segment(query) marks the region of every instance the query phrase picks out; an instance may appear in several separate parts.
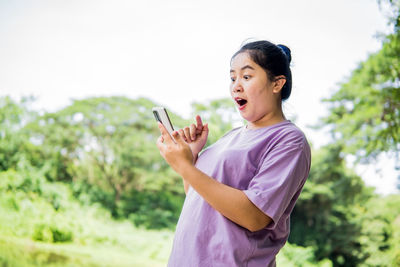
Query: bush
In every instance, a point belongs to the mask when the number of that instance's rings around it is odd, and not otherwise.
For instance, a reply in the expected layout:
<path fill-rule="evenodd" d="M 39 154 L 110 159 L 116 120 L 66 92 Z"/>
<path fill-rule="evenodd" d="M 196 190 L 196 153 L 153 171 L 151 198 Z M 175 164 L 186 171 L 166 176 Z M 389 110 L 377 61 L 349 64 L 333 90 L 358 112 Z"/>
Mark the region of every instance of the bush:
<path fill-rule="evenodd" d="M 59 242 L 69 242 L 73 240 L 73 234 L 70 230 L 58 228 L 59 227 L 53 227 L 49 228 L 51 229 L 53 236 L 53 241 L 54 243 Z"/>
<path fill-rule="evenodd" d="M 54 225 L 49 225 L 45 223 L 39 223 L 34 226 L 34 230 L 32 235 L 32 239 L 37 241 L 41 241 L 50 243 L 69 242 L 73 241 L 73 232 L 65 227 L 62 227 Z"/>
<path fill-rule="evenodd" d="M 43 223 L 35 225 L 34 230 L 32 237 L 33 240 L 47 242 L 52 243 L 54 239 L 53 238 L 53 234 L 49 226 Z"/>
<path fill-rule="evenodd" d="M 121 201 L 121 205 L 119 208 L 120 212 L 123 217 L 128 217 L 136 226 L 143 226 L 149 229 L 159 229 L 166 228 L 173 229 L 177 223 L 184 199 L 183 195 L 173 193 L 166 191 L 137 191 L 133 190 L 129 195 L 129 197 L 124 197 Z"/>
<path fill-rule="evenodd" d="M 20 209 L 19 201 L 17 196 L 13 194 L 7 194 L 3 196 L 5 197 L 4 198 L 5 206 L 10 209 L 14 211 L 19 211 Z"/>
<path fill-rule="evenodd" d="M 143 226 L 148 229 L 155 229 L 170 228 L 174 227 L 176 223 L 176 219 L 171 211 L 158 208 L 153 210 L 149 210 L 145 208 L 141 208 L 138 212 L 129 214 L 129 220 L 133 222 L 137 226 Z"/>
<path fill-rule="evenodd" d="M 318 261 L 315 256 L 314 247 L 305 247 L 294 245 L 295 244 L 286 243 L 286 244 L 279 253 L 277 257 L 277 266 L 286 266 L 290 267 L 294 266 L 299 267 L 332 267 L 333 265 L 329 259 L 325 259 L 321 261 Z"/>
<path fill-rule="evenodd" d="M 0 192 L 4 192 L 17 189 L 19 186 L 19 185 L 23 183 L 23 179 L 21 175 L 14 170 L 13 169 L 9 169 L 9 170 L 1 172 L 0 173 Z"/>

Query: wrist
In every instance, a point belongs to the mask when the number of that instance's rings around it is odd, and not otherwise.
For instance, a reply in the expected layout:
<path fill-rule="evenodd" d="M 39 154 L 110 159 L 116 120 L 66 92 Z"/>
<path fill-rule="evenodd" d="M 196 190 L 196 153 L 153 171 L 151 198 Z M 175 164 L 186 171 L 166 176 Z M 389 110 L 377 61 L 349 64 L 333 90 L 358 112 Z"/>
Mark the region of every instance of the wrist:
<path fill-rule="evenodd" d="M 193 154 L 193 164 L 195 164 L 198 158 L 198 154 Z"/>
<path fill-rule="evenodd" d="M 187 178 L 190 177 L 190 173 L 193 173 L 193 170 L 197 168 L 193 165 L 195 164 L 186 163 L 182 163 L 179 167 L 177 171 L 186 182 L 187 180 Z"/>

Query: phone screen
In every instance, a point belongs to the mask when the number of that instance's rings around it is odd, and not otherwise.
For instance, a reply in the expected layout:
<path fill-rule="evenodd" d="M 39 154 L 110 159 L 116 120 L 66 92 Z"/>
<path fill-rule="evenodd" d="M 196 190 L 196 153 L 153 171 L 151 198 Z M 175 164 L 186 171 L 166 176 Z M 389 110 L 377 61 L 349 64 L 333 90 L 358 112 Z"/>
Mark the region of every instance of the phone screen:
<path fill-rule="evenodd" d="M 162 123 L 169 133 L 171 135 L 174 130 L 174 129 L 169 117 L 167 111 L 164 107 L 155 107 L 152 109 L 155 119 L 161 123 Z"/>

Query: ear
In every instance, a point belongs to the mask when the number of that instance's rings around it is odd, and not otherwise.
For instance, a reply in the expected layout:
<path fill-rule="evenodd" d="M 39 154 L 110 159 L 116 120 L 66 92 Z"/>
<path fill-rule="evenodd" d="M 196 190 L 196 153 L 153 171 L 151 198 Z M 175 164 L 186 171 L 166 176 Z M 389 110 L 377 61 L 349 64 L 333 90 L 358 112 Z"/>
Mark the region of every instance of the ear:
<path fill-rule="evenodd" d="M 276 76 L 274 82 L 273 92 L 275 93 L 279 93 L 282 89 L 286 82 L 286 77 L 283 75 L 279 75 L 281 76 Z"/>

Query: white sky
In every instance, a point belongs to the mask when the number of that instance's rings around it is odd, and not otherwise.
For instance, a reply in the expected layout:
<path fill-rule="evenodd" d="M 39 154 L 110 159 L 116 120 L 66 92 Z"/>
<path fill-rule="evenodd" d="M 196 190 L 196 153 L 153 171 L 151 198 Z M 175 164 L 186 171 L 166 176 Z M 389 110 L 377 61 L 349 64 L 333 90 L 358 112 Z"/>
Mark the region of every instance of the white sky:
<path fill-rule="evenodd" d="M 170 1 L 156 0 L 141 1 L 115 0 L 111 1 L 85 0 L 12 1 L 0 0 L 0 96 L 9 95 L 16 97 L 31 95 L 38 97 L 37 108 L 53 111 L 69 104 L 71 99 L 98 96 L 122 95 L 134 98 L 144 95 L 187 118 L 189 114 L 192 101 L 202 102 L 221 97 L 229 97 L 229 62 L 232 55 L 247 38 L 267 39 L 273 42 L 286 44 L 292 51 L 293 92 L 290 100 L 286 103 L 285 110 L 289 117 L 297 116 L 296 122 L 317 147 L 326 141 L 326 133 L 313 131 L 305 126 L 315 124 L 320 116 L 326 112 L 326 106 L 320 102 L 321 98 L 328 97 L 361 61 L 365 60 L 368 54 L 380 49 L 380 42 L 374 36 L 379 31 L 387 31 L 386 20 L 380 11 L 376 0 L 295 1 L 237 0 L 224 1 L 212 0 L 193 1 L 177 0 Z M 378 192 L 393 192 L 395 173 L 384 174 L 385 179 L 379 179 L 370 166 L 362 174 L 379 185 Z"/>

